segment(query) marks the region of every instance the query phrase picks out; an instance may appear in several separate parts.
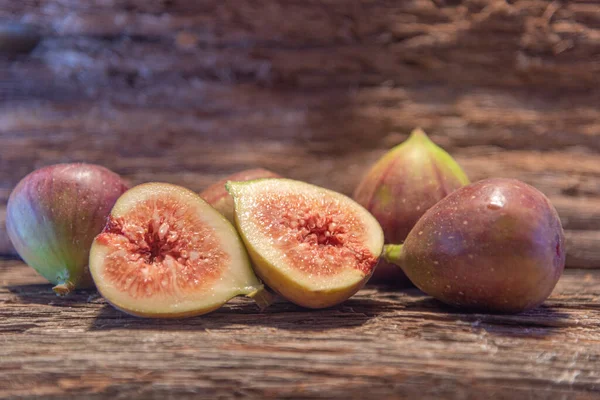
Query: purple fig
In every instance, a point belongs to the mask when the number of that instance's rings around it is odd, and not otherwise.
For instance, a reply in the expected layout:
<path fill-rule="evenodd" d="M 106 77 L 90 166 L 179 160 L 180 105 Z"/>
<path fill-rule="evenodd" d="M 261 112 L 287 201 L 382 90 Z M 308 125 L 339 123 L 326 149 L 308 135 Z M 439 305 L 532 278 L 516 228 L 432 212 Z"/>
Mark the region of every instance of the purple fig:
<path fill-rule="evenodd" d="M 421 129 L 415 129 L 407 140 L 386 153 L 368 172 L 356 189 L 354 195 L 355 200 L 369 210 L 380 223 L 384 231 L 386 243 L 402 243 L 421 216 L 432 206 L 455 190 L 469 183 L 467 176 L 452 157 L 429 139 Z M 387 283 L 399 283 L 406 282 L 406 278 L 400 269 L 382 260 L 375 271 L 372 280 Z"/>
<path fill-rule="evenodd" d="M 89 164 L 58 164 L 39 169 L 31 173 L 21 180 L 11 194 L 8 202 L 6 224 L 9 236 L 15 248 L 24 261 L 49 281 L 56 285 L 53 289 L 57 294 L 64 295 L 76 288 L 85 288 L 93 285 L 88 268 L 89 251 L 94 237 L 102 231 L 111 209 L 118 198 L 128 187 L 120 176 L 103 167 Z"/>
<path fill-rule="evenodd" d="M 496 312 L 518 312 L 532 308 L 542 303 L 551 293 L 563 271 L 565 262 L 564 233 L 556 210 L 540 191 L 518 180 L 497 178 L 479 181 L 455 191 L 428 210 L 411 231 L 403 245 L 387 245 L 384 258 L 399 265 L 414 284 L 424 292 L 448 304 Z"/>
<path fill-rule="evenodd" d="M 234 223 L 234 201 L 230 194 L 226 191 L 225 184 L 229 181 L 245 181 L 263 178 L 280 178 L 281 176 L 271 171 L 259 168 L 240 171 L 218 181 L 207 188 L 198 195 L 212 206 L 224 216 L 232 223 Z"/>

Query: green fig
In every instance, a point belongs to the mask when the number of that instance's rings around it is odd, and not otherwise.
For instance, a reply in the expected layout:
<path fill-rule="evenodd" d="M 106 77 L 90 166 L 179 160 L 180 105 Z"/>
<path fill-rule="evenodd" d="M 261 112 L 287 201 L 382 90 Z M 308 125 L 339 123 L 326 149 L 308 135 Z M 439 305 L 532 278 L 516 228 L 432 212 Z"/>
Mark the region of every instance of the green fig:
<path fill-rule="evenodd" d="M 128 183 L 115 173 L 98 165 L 77 163 L 75 164 L 58 164 L 42 168 L 31 173 L 21 180 L 11 194 L 8 202 L 6 223 L 9 236 L 15 248 L 24 261 L 49 281 L 56 285 L 53 289 L 58 295 L 64 295 L 75 289 L 93 286 L 88 267 L 88 261 L 90 249 L 94 237 L 102 231 L 111 209 L 120 195 L 128 189 Z"/>
<path fill-rule="evenodd" d="M 386 243 L 402 243 L 420 217 L 432 206 L 452 192 L 469 183 L 468 178 L 456 161 L 446 152 L 430 140 L 421 129 L 415 129 L 407 140 L 393 148 L 374 164 L 357 187 L 353 196 L 355 200 L 373 214 L 382 226 Z M 395 266 L 382 261 L 373 274 L 372 281 L 391 284 L 408 283 L 402 271 Z"/>
<path fill-rule="evenodd" d="M 565 261 L 564 234 L 558 214 L 547 198 L 537 189 L 517 180 L 497 178 L 480 181 L 457 190 L 429 209 L 410 232 L 403 245 L 387 245 L 384 252 L 387 260 L 399 265 L 414 284 L 424 292 L 448 304 L 487 311 L 516 313 L 539 305 L 550 295 L 564 268 Z"/>

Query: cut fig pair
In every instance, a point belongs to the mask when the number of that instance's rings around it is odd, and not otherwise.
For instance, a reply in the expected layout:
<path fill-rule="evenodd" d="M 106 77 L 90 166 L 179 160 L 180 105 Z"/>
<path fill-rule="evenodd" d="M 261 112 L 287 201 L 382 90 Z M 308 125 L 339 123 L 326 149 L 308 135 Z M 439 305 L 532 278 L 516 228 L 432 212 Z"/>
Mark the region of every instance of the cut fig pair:
<path fill-rule="evenodd" d="M 134 187 L 120 197 L 113 208 L 106 228 L 94 241 L 90 255 L 90 270 L 99 291 L 115 307 L 134 315 L 154 317 L 178 317 L 204 314 L 217 308 L 236 295 L 249 295 L 264 307 L 271 299 L 252 269 L 245 247 L 234 227 L 217 211 L 193 192 L 171 184 L 151 183 Z M 286 179 L 262 179 L 246 182 L 229 182 L 227 186 L 235 201 L 235 220 L 257 273 L 267 285 L 294 303 L 311 308 L 328 307 L 346 300 L 365 284 L 377 263 L 383 247 L 383 233 L 377 221 L 363 208 L 346 196 L 305 183 Z"/>

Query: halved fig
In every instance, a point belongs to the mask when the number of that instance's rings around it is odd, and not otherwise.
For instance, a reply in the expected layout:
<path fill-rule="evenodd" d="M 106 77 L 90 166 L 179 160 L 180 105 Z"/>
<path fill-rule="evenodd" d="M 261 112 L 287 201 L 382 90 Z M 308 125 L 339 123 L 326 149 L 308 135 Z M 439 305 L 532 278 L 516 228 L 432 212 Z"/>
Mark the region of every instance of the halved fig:
<path fill-rule="evenodd" d="M 217 309 L 230 299 L 238 295 L 256 296 L 259 305 L 263 299 L 263 286 L 252 271 L 246 251 L 235 229 L 224 217 L 192 191 L 175 185 L 160 183 L 146 183 L 130 189 L 119 198 L 112 210 L 104 231 L 96 237 L 91 249 L 89 268 L 99 292 L 115 307 L 125 312 L 139 316 L 168 318 L 198 315 Z"/>
<path fill-rule="evenodd" d="M 324 308 L 343 302 L 359 290 L 370 277 L 377 263 L 384 244 L 382 229 L 377 221 L 368 211 L 348 197 L 336 192 L 306 183 L 288 179 L 260 179 L 246 182 L 227 182 L 227 188 L 234 198 L 236 224 L 245 243 L 257 273 L 268 286 L 290 301 L 307 308 Z"/>

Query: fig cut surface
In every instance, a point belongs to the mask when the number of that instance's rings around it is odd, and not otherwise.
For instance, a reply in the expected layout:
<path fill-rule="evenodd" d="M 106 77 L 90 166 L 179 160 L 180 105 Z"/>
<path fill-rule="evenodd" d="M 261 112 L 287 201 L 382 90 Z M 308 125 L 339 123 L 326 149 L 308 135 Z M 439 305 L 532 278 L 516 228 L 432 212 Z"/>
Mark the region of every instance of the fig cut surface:
<path fill-rule="evenodd" d="M 379 224 L 369 212 L 351 199 L 339 193 L 306 183 L 288 179 L 261 179 L 245 182 L 227 182 L 227 188 L 234 198 L 236 223 L 253 262 L 256 272 L 267 285 L 289 300 L 304 307 L 321 308 L 338 304 L 351 296 L 363 286 L 371 275 L 377 263 L 383 247 L 383 233 Z"/>
<path fill-rule="evenodd" d="M 94 239 L 90 255 L 90 271 L 100 293 L 117 308 L 134 315 L 152 317 L 178 317 L 200 315 L 218 308 L 231 298 L 240 295 L 248 295 L 261 289 L 262 285 L 253 273 L 243 244 L 233 226 L 219 213 L 192 191 L 175 185 L 160 183 L 150 183 L 137 186 L 124 193 L 116 202 L 104 231 Z"/>

